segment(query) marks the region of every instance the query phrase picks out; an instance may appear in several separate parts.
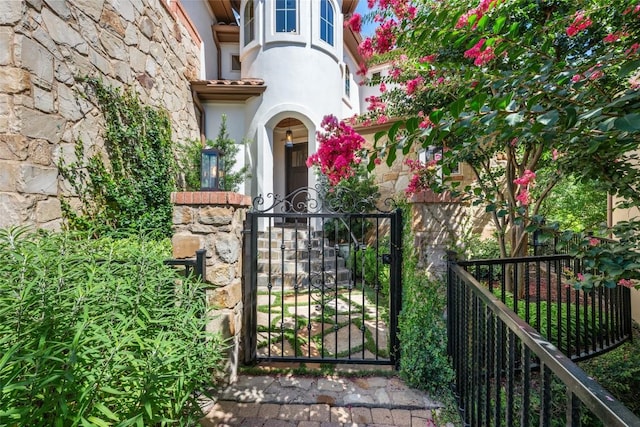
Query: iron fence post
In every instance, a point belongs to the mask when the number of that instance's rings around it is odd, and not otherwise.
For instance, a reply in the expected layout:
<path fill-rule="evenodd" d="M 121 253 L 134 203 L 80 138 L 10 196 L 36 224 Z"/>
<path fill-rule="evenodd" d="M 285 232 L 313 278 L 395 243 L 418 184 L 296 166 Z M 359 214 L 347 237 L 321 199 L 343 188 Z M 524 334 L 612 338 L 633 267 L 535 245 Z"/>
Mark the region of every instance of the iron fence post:
<path fill-rule="evenodd" d="M 196 256 L 195 275 L 203 281 L 206 281 L 206 249 L 197 249 L 196 252 Z"/>
<path fill-rule="evenodd" d="M 390 355 L 397 371 L 399 368 L 400 356 L 400 352 L 398 332 L 398 315 L 402 306 L 402 233 L 403 227 L 402 210 L 398 208 L 394 211 L 392 216 L 391 237 L 391 256 L 392 262 L 390 278 L 390 303 L 392 315 L 390 317 L 390 330 L 391 340 Z"/>

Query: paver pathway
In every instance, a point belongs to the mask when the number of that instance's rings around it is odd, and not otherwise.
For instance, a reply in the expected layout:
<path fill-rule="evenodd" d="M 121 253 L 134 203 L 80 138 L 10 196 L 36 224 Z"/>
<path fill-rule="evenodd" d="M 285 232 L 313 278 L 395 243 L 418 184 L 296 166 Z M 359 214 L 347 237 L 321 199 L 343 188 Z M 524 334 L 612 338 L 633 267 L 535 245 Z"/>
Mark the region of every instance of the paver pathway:
<path fill-rule="evenodd" d="M 237 381 L 220 392 L 215 402 L 209 404 L 206 417 L 201 420 L 201 426 L 238 427 L 328 427 L 355 426 L 382 427 L 399 426 L 434 426 L 433 417 L 442 406 L 439 402 L 431 400 L 426 394 L 408 387 L 397 377 L 359 377 L 355 378 L 333 377 L 302 377 L 288 375 L 241 375 Z"/>

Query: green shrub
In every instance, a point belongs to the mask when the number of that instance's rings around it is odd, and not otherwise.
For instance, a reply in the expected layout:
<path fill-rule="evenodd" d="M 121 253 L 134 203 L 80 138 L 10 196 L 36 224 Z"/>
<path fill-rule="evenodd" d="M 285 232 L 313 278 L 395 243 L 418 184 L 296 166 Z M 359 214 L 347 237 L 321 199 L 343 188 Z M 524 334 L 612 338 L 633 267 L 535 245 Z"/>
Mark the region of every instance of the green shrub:
<path fill-rule="evenodd" d="M 640 416 L 640 374 L 640 325 L 634 324 L 632 329 L 633 337 L 633 341 L 627 342 L 619 347 L 597 357 L 583 362 L 579 363 L 580 367 L 611 393 L 634 413 Z"/>
<path fill-rule="evenodd" d="M 221 177 L 219 188 L 225 191 L 238 191 L 240 184 L 251 177 L 249 167 L 245 165 L 238 170 L 234 170 L 236 162 L 236 156 L 240 150 L 235 141 L 229 137 L 226 124 L 227 116 L 223 114 L 218 134 L 215 140 L 206 140 L 205 146 L 218 149 L 221 153 L 221 162 L 224 173 Z M 200 174 L 201 170 L 203 145 L 199 139 L 193 139 L 185 142 L 177 147 L 176 157 L 178 170 L 182 176 L 184 189 L 188 191 L 198 191 L 201 187 L 201 179 Z"/>
<path fill-rule="evenodd" d="M 95 240 L 72 234 L 38 234 L 16 229 L 0 231 L 0 402 L 0 425 L 17 426 L 107 426 L 111 425 L 126 426 L 194 425 L 201 414 L 195 395 L 211 380 L 211 368 L 221 361 L 222 346 L 219 338 L 206 335 L 205 303 L 201 284 L 193 280 L 179 280 L 176 271 L 162 264 L 169 253 L 169 243 L 145 240 L 135 237 L 115 240 L 110 238 Z"/>
<path fill-rule="evenodd" d="M 405 222 L 404 233 L 403 294 L 402 310 L 399 317 L 400 361 L 400 375 L 410 386 L 428 391 L 437 395 L 446 395 L 449 387 L 453 380 L 453 371 L 447 355 L 447 336 L 446 325 L 443 317 L 446 307 L 446 284 L 442 281 L 433 280 L 417 267 L 418 262 L 417 255 L 413 249 L 413 237 L 410 229 L 409 220 Z"/>

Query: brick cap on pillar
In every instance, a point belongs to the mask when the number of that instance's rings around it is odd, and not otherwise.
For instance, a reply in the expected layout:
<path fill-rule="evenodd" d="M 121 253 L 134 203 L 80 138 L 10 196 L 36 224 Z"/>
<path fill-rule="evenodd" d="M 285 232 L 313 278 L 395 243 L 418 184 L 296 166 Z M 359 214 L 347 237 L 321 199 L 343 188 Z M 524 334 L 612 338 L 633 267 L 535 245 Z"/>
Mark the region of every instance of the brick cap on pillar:
<path fill-rule="evenodd" d="M 459 203 L 462 201 L 458 198 L 455 198 L 451 196 L 450 192 L 446 192 L 439 194 L 432 192 L 434 191 L 429 189 L 427 190 L 423 190 L 419 192 L 412 195 L 409 199 L 409 203 Z"/>
<path fill-rule="evenodd" d="M 243 207 L 249 207 L 251 204 L 251 200 L 250 196 L 245 195 L 233 192 L 221 191 L 194 191 L 190 192 L 171 192 L 171 202 L 176 205 L 219 205 Z"/>

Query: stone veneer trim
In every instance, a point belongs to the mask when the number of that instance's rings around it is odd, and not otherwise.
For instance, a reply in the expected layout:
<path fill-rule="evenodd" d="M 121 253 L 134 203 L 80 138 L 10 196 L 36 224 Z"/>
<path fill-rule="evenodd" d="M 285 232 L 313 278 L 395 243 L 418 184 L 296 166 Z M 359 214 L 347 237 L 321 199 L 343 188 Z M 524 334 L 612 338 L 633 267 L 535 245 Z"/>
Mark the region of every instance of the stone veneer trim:
<path fill-rule="evenodd" d="M 239 193 L 223 191 L 195 191 L 191 192 L 175 192 L 171 193 L 171 202 L 176 205 L 203 205 L 216 204 L 229 205 L 239 207 L 249 207 L 251 204 L 251 200 L 250 196 L 239 194 Z"/>

